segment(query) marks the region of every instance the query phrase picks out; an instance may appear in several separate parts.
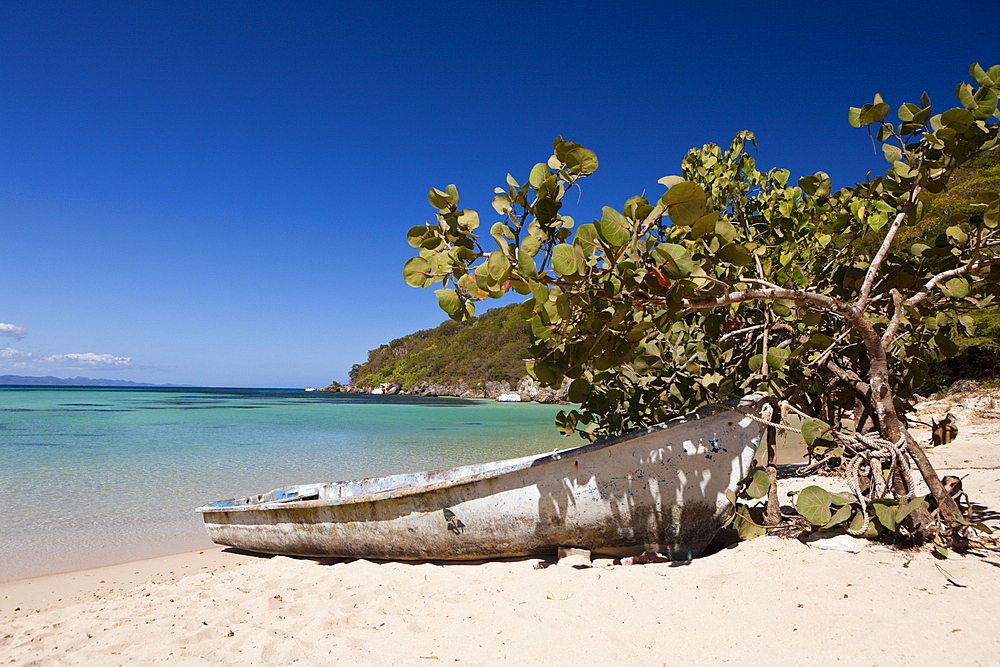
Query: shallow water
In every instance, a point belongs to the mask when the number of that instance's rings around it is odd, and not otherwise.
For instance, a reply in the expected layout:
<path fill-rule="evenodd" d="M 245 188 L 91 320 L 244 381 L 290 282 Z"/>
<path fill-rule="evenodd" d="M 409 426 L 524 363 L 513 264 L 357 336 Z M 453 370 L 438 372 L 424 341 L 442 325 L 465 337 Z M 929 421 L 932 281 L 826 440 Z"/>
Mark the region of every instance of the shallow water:
<path fill-rule="evenodd" d="M 490 461 L 574 446 L 583 442 L 559 436 L 552 423 L 559 406 L 442 398 L 438 399 L 259 389 L 92 388 L 0 387 L 0 581 L 118 562 L 209 546 L 200 518 L 192 509 L 209 501 L 263 492 L 286 485 L 333 481 Z"/>

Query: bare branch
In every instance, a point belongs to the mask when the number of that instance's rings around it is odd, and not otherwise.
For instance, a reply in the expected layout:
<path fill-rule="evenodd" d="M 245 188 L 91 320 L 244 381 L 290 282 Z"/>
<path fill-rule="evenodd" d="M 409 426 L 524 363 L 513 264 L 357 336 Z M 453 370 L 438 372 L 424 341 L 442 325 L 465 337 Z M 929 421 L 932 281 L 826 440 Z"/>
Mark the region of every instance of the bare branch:
<path fill-rule="evenodd" d="M 879 249 L 874 256 L 866 274 L 860 293 L 854 307 L 863 312 L 868 304 L 869 296 L 882 263 L 887 255 L 898 232 L 906 218 L 916 205 L 917 198 L 923 190 L 921 186 L 915 185 L 906 202 L 893 220 Z"/>
<path fill-rule="evenodd" d="M 845 330 L 812 362 L 808 365 L 813 365 L 820 366 L 828 362 L 827 360 L 839 344 L 850 334 L 850 330 Z"/>
<path fill-rule="evenodd" d="M 902 303 L 908 306 L 917 306 L 922 304 L 927 300 L 931 293 L 942 281 L 976 271 L 989 266 L 1000 264 L 1000 257 L 994 257 L 989 259 L 970 263 L 960 267 L 939 273 L 926 282 L 920 291 Z"/>
<path fill-rule="evenodd" d="M 903 301 L 898 289 L 892 288 L 891 293 L 893 301 L 893 313 L 890 322 L 882 336 L 881 340 L 883 347 L 888 348 L 899 328 L 903 311 Z"/>
<path fill-rule="evenodd" d="M 764 328 L 768 325 L 762 324 L 743 328 L 727 333 L 720 337 L 717 342 L 721 342 L 728 339 L 747 333 L 759 330 Z"/>
<path fill-rule="evenodd" d="M 813 305 L 838 315 L 854 323 L 864 320 L 859 310 L 855 307 L 832 297 L 803 290 L 795 290 L 775 287 L 769 288 L 744 290 L 731 292 L 715 298 L 705 299 L 685 299 L 681 302 L 687 311 L 712 308 L 749 301 L 764 300 L 762 301 L 788 300 Z"/>

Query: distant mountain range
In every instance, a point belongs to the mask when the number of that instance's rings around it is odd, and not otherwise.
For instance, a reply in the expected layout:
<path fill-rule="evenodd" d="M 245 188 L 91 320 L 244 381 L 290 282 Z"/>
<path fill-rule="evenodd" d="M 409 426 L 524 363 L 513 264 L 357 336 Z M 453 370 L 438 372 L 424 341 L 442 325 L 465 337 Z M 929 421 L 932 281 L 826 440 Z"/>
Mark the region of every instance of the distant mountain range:
<path fill-rule="evenodd" d="M 105 379 L 95 379 L 86 377 L 60 378 L 49 376 L 39 377 L 35 376 L 1 375 L 0 380 L 0 385 L 58 386 L 108 386 L 112 387 L 119 386 L 149 387 L 156 386 L 182 386 L 180 385 L 158 385 L 121 380 Z"/>

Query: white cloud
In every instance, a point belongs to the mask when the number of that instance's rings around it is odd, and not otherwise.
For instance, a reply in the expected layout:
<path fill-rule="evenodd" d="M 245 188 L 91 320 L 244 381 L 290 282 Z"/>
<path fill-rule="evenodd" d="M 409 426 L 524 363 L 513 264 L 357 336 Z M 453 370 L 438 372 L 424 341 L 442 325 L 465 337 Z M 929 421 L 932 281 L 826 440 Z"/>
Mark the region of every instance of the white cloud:
<path fill-rule="evenodd" d="M 23 327 L 6 323 L 0 323 L 0 336 L 7 336 L 20 340 L 29 332 Z"/>
<path fill-rule="evenodd" d="M 108 354 L 84 353 L 71 353 L 65 354 L 51 355 L 45 358 L 45 362 L 72 368 L 82 368 L 116 369 L 131 365 L 131 357 L 118 357 Z"/>
<path fill-rule="evenodd" d="M 29 352 L 7 347 L 0 350 L 0 369 L 23 371 L 28 370 L 51 370 L 59 368 L 70 370 L 115 370 L 131 366 L 131 357 L 119 357 L 108 354 L 86 353 L 73 353 L 42 356 Z"/>

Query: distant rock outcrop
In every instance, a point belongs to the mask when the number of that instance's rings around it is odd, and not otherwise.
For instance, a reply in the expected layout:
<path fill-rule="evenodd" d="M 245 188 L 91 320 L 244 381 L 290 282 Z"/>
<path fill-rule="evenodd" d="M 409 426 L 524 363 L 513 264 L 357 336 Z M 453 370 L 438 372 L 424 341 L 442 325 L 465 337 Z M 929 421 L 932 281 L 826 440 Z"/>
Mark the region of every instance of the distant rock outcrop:
<path fill-rule="evenodd" d="M 980 423 L 990 420 L 1000 419 L 1000 389 L 983 387 L 973 380 L 958 380 L 948 390 L 918 401 L 911 415 L 914 419 L 928 424 L 941 422 L 947 420 L 956 427 Z"/>
<path fill-rule="evenodd" d="M 558 390 L 538 386 L 531 377 L 525 376 L 513 388 L 507 381 L 489 382 L 479 385 L 450 385 L 419 383 L 407 389 L 403 389 L 399 383 L 391 382 L 382 383 L 374 387 L 358 386 L 333 382 L 329 385 L 318 389 L 318 391 L 339 393 L 354 393 L 380 395 L 407 395 L 433 397 L 485 398 L 508 402 L 567 403 L 570 380 L 565 380 Z"/>

